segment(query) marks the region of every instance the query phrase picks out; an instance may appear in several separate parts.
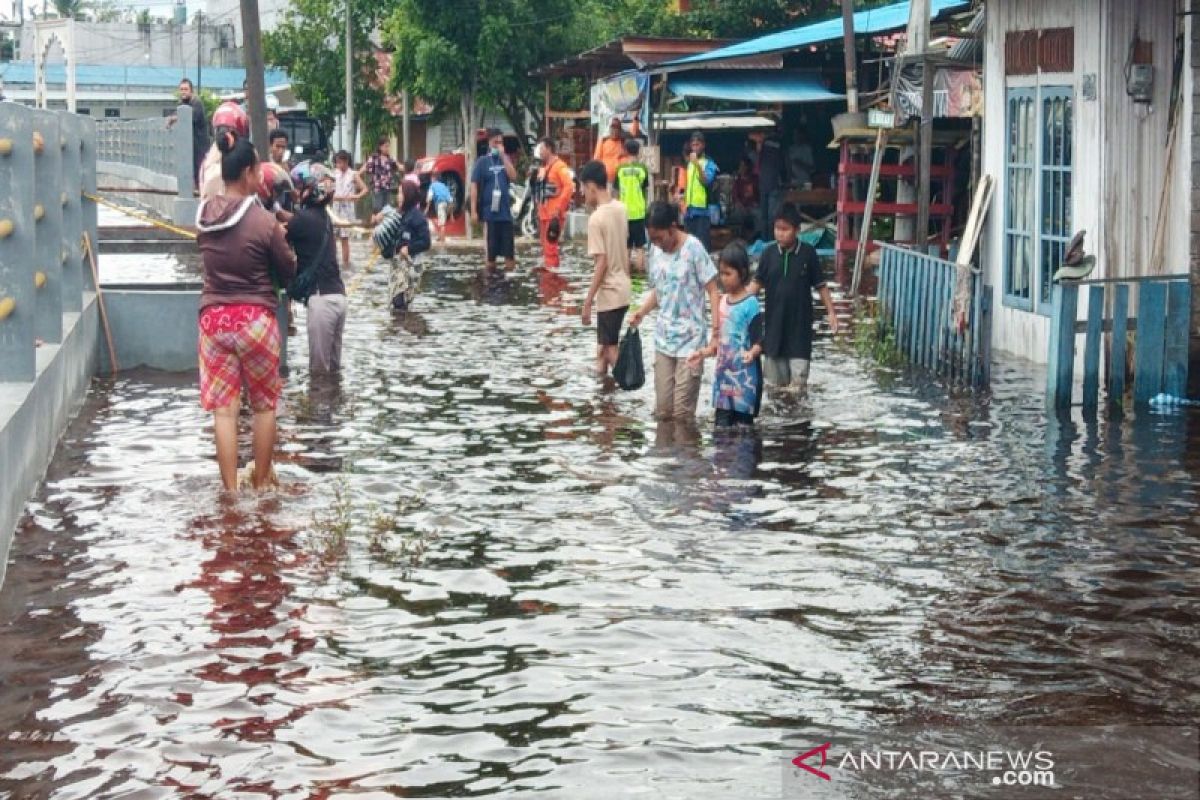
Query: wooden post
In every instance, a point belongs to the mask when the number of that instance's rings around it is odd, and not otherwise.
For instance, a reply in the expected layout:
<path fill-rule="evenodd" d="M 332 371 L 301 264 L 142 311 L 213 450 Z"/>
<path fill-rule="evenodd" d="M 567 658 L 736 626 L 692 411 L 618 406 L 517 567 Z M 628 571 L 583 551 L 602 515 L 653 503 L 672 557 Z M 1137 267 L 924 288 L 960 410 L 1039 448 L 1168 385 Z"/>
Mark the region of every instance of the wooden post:
<path fill-rule="evenodd" d="M 1135 346 L 1134 399 L 1135 406 L 1144 406 L 1158 393 L 1162 391 L 1163 361 L 1165 342 L 1165 321 L 1167 308 L 1167 287 L 1165 282 L 1143 282 L 1139 287 Z"/>
<path fill-rule="evenodd" d="M 1185 397 L 1187 392 L 1188 372 L 1188 345 L 1191 296 L 1191 287 L 1187 279 L 1169 282 L 1165 338 L 1163 391 L 1177 397 Z"/>
<path fill-rule="evenodd" d="M 932 66 L 927 54 L 922 54 L 922 108 L 919 132 L 918 174 L 917 179 L 918 203 L 918 213 L 915 232 L 918 249 L 921 253 L 928 253 L 927 249 L 931 194 L 931 174 L 933 127 L 933 85 Z"/>
<path fill-rule="evenodd" d="M 1083 408 L 1085 412 L 1094 412 L 1098 406 L 1100 358 L 1104 312 L 1105 289 L 1103 285 L 1091 285 L 1088 291 L 1087 323 L 1084 354 Z"/>
<path fill-rule="evenodd" d="M 1126 362 L 1128 318 L 1130 287 L 1129 283 L 1119 283 L 1116 287 L 1113 310 L 1109 372 L 1108 402 L 1111 407 L 1123 408 L 1126 388 Z"/>
<path fill-rule="evenodd" d="M 1074 351 L 1075 325 L 1077 312 L 1078 284 L 1058 284 L 1054 285 L 1050 329 L 1046 405 L 1048 410 L 1058 411 L 1068 409 L 1071 405 L 1074 374 Z"/>
<path fill-rule="evenodd" d="M 243 27 L 243 45 L 247 87 L 247 101 L 251 123 L 251 136 L 260 159 L 265 161 L 269 159 L 269 148 L 266 115 L 264 64 L 262 50 L 259 9 L 258 0 L 240 0 L 240 5 Z"/>
<path fill-rule="evenodd" d="M 843 23 L 844 59 L 845 63 L 847 108 L 849 113 L 858 113 L 857 80 L 857 59 L 855 39 L 853 0 L 841 0 Z"/>
<path fill-rule="evenodd" d="M 402 90 L 401 98 L 402 106 L 402 161 L 407 162 L 411 157 L 411 118 L 410 97 L 407 90 Z"/>
<path fill-rule="evenodd" d="M 870 227 L 872 219 L 874 205 L 887 135 L 885 129 L 881 128 L 877 130 L 874 154 L 859 241 L 855 256 L 854 267 L 850 290 L 850 298 L 857 296 L 860 284 L 862 269 L 870 236 Z"/>

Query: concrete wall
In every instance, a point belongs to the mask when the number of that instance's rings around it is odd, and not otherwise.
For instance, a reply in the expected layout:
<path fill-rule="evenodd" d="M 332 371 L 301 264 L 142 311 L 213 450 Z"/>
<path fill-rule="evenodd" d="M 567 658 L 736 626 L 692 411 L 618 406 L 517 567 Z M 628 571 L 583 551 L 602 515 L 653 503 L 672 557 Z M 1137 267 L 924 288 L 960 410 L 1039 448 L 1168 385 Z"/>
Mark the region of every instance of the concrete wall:
<path fill-rule="evenodd" d="M 188 371 L 198 369 L 198 320 L 200 295 L 199 286 L 186 285 L 152 286 L 103 286 L 106 308 L 121 370 L 146 367 L 168 371 Z M 100 361 L 103 372 L 112 369 L 106 345 L 101 350 Z"/>
<path fill-rule="evenodd" d="M 202 65 L 208 67 L 240 67 L 242 62 L 236 56 L 237 43 L 241 42 L 236 30 L 240 25 L 240 13 L 236 27 L 230 17 L 217 19 L 206 14 L 203 23 L 203 37 L 198 37 L 197 27 L 158 23 L 143 27 L 135 22 L 102 23 L 77 21 L 74 30 L 76 63 L 100 65 L 174 65 L 195 67 L 197 60 L 197 46 L 200 46 Z M 34 25 L 28 22 L 20 30 L 20 59 L 33 61 L 35 45 Z M 62 50 L 57 45 L 51 56 Z"/>
<path fill-rule="evenodd" d="M 98 309 L 94 294 L 87 294 L 82 312 L 64 314 L 64 335 L 61 345 L 43 344 L 37 351 L 37 373 L 33 383 L 0 383 L 0 492 L 0 584 L 2 584 L 13 534 L 27 501 L 43 477 L 59 441 L 68 424 L 80 407 L 96 368 L 100 330 Z"/>
<path fill-rule="evenodd" d="M 144 168 L 112 162 L 99 161 L 97 167 L 99 185 L 108 188 L 147 188 L 162 192 L 176 193 L 178 180 L 174 177 Z M 140 206 L 154 212 L 178 225 L 193 226 L 199 201 L 195 198 L 183 199 L 174 194 L 160 194 L 138 193 L 122 195 L 118 192 L 106 191 L 105 196 L 125 201 L 134 206 Z"/>

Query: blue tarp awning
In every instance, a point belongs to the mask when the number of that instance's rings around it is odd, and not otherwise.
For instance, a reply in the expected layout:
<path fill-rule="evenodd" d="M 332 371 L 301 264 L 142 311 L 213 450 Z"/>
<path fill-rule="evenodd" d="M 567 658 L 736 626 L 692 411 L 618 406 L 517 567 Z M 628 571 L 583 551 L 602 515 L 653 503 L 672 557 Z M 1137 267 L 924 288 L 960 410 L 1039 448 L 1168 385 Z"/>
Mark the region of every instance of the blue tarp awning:
<path fill-rule="evenodd" d="M 726 47 L 664 63 L 658 67 L 685 66 L 714 61 L 757 56 L 777 52 L 792 50 L 810 45 L 841 39 L 843 35 L 843 22 L 841 16 L 767 35 Z M 910 3 L 906 1 L 856 12 L 854 16 L 855 35 L 871 35 L 905 28 L 908 24 Z M 946 12 L 970 6 L 970 0 L 931 0 L 931 14 L 934 19 Z"/>
<path fill-rule="evenodd" d="M 130 65 L 95 65 L 79 64 L 76 68 L 76 83 L 78 87 L 105 86 L 121 86 L 174 89 L 182 78 L 197 79 L 195 67 Z M 202 88 L 218 91 L 241 91 L 246 70 L 239 68 L 204 67 Z M 0 79 L 11 86 L 21 84 L 34 85 L 35 71 L 33 62 L 0 63 Z M 51 85 L 64 85 L 66 80 L 66 68 L 61 61 L 46 64 L 47 82 Z M 286 84 L 291 81 L 284 70 L 268 68 L 265 72 L 265 83 L 268 87 Z"/>
<path fill-rule="evenodd" d="M 845 95 L 828 90 L 814 75 L 771 71 L 738 71 L 724 72 L 701 72 L 672 76 L 668 82 L 669 91 L 676 96 L 756 103 L 804 103 L 828 101 L 843 99 Z"/>

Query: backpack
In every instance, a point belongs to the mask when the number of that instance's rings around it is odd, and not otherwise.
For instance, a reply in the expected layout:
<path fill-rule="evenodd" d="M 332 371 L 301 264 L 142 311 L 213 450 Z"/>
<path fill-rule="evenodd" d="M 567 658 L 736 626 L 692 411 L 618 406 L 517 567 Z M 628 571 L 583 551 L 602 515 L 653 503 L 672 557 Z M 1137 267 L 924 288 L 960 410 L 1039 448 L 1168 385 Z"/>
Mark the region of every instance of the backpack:
<path fill-rule="evenodd" d="M 289 286 L 287 292 L 291 299 L 306 305 L 308 298 L 317 291 L 318 280 L 317 273 L 320 260 L 323 256 L 328 242 L 331 223 L 326 215 L 319 247 L 315 250 L 316 256 L 307 267 L 298 270 L 295 278 Z"/>

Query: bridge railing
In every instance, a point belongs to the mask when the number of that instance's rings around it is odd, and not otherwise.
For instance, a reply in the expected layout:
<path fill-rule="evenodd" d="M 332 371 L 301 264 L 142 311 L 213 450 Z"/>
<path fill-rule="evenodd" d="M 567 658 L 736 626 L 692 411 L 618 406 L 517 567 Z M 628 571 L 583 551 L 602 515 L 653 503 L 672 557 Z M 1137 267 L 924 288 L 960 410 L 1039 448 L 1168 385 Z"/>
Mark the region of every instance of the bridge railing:
<path fill-rule="evenodd" d="M 97 238 L 97 208 L 93 198 L 97 188 L 97 125 L 90 118 L 63 111 L 36 110 L 15 103 L 0 103 L 0 383 L 29 382 L 36 377 L 38 341 L 52 345 L 64 341 L 64 315 L 82 312 L 85 294 L 96 290 L 86 245 L 94 258 Z"/>
<path fill-rule="evenodd" d="M 181 105 L 176 111 L 177 121 L 171 126 L 162 118 L 134 120 L 106 120 L 97 122 L 99 161 L 98 168 L 107 194 L 125 194 L 128 198 L 167 217 L 177 224 L 193 224 L 196 205 L 193 156 L 192 108 Z"/>

